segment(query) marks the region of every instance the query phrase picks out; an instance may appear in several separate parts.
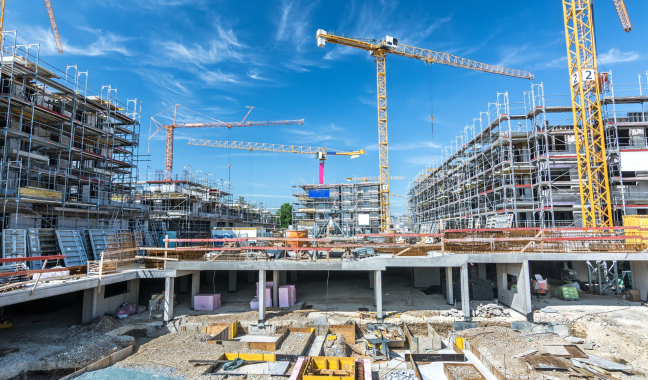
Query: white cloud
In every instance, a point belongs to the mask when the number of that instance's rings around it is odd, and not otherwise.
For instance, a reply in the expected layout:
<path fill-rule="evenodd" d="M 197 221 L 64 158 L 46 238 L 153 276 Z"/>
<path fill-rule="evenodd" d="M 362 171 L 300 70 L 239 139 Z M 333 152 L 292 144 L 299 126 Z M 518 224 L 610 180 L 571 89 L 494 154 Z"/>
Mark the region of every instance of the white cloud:
<path fill-rule="evenodd" d="M 598 54 L 598 61 L 604 64 L 622 63 L 635 61 L 639 59 L 640 55 L 635 51 L 622 52 L 618 49 L 612 47 L 607 53 Z"/>
<path fill-rule="evenodd" d="M 209 40 L 202 44 L 194 43 L 190 45 L 186 46 L 181 42 L 167 41 L 158 42 L 158 44 L 167 57 L 175 61 L 185 61 L 203 64 L 212 64 L 224 61 L 236 61 L 241 62 L 250 57 L 244 51 L 248 47 L 240 42 L 232 29 L 223 27 L 218 19 L 215 24 L 216 33 L 216 37 Z"/>
<path fill-rule="evenodd" d="M 298 51 L 302 50 L 304 45 L 309 41 L 315 44 L 315 39 L 313 35 L 313 29 L 310 24 L 310 16 L 318 2 L 306 2 L 306 6 L 302 2 L 297 0 L 281 0 L 280 16 L 277 25 L 276 41 L 277 45 L 288 45 Z"/>
<path fill-rule="evenodd" d="M 266 77 L 262 76 L 258 70 L 252 69 L 247 72 L 247 76 L 251 78 L 252 79 L 264 81 L 272 81 L 271 79 Z"/>
<path fill-rule="evenodd" d="M 88 33 L 86 35 L 93 37 L 94 41 L 85 46 L 73 45 L 69 43 L 67 39 L 61 39 L 63 50 L 66 55 L 87 56 L 102 56 L 110 54 L 116 54 L 130 57 L 131 53 L 126 47 L 124 43 L 130 39 L 110 32 L 104 32 L 99 29 L 93 29 L 82 27 L 77 28 Z M 40 55 L 59 55 L 58 50 L 51 30 L 40 26 L 28 26 L 22 25 L 18 30 L 17 34 L 19 43 L 40 43 Z"/>

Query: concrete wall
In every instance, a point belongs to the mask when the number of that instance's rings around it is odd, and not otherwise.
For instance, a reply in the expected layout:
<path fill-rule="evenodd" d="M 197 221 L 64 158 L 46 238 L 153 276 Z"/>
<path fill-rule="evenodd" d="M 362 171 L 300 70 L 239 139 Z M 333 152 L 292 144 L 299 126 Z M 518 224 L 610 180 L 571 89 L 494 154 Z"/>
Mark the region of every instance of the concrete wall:
<path fill-rule="evenodd" d="M 586 261 L 572 261 L 572 268 L 578 272 L 576 278 L 581 281 L 585 283 L 588 283 L 589 279 L 588 278 L 588 267 Z"/>
<path fill-rule="evenodd" d="M 498 297 L 499 302 L 525 315 L 532 312 L 530 305 L 530 297 L 529 278 L 526 270 L 524 264 L 514 263 L 497 263 L 497 275 Z M 517 293 L 515 293 L 507 287 L 507 275 L 511 275 L 517 277 Z"/>
<path fill-rule="evenodd" d="M 440 269 L 442 268 L 436 267 L 412 267 L 413 273 L 413 280 L 415 288 L 427 288 L 433 285 L 440 285 Z"/>
<path fill-rule="evenodd" d="M 109 297 L 104 299 L 105 291 L 105 286 L 101 285 L 101 292 L 98 292 L 98 288 L 93 288 L 84 290 L 83 302 L 82 321 L 84 323 L 92 321 L 96 317 L 109 313 L 112 314 L 122 303 L 138 303 L 139 293 L 139 279 L 135 279 L 127 281 L 127 292 Z"/>
<path fill-rule="evenodd" d="M 631 261 L 632 280 L 634 289 L 639 289 L 640 293 L 641 300 L 646 301 L 648 297 L 648 261 Z"/>

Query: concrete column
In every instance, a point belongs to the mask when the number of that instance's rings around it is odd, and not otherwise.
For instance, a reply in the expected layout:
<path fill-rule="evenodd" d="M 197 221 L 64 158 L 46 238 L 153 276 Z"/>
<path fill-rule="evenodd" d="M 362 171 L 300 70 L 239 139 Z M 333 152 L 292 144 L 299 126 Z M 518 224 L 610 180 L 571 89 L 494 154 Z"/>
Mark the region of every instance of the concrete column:
<path fill-rule="evenodd" d="M 375 274 L 375 294 L 376 308 L 377 312 L 376 317 L 377 321 L 382 321 L 383 319 L 382 290 L 382 286 L 381 271 L 379 270 L 374 272 Z"/>
<path fill-rule="evenodd" d="M 446 267 L 446 292 L 447 300 L 448 304 L 452 305 L 454 304 L 453 283 L 452 273 L 453 269 L 452 267 Z"/>
<path fill-rule="evenodd" d="M 281 271 L 279 271 L 279 284 L 282 285 L 286 285 L 287 283 L 287 271 L 283 270 Z"/>
<path fill-rule="evenodd" d="M 465 264 L 461 266 L 460 280 L 461 286 L 461 297 L 462 309 L 464 317 L 464 320 L 469 321 L 471 320 L 470 307 L 469 282 L 468 266 L 469 265 Z"/>
<path fill-rule="evenodd" d="M 165 277 L 164 308 L 164 322 L 167 323 L 173 319 L 174 307 L 174 292 L 175 278 L 171 277 Z"/>
<path fill-rule="evenodd" d="M 488 279 L 487 278 L 486 267 L 486 263 L 479 263 L 477 264 L 478 274 L 478 278 L 484 280 Z"/>
<path fill-rule="evenodd" d="M 229 282 L 229 286 L 228 290 L 230 293 L 238 291 L 237 290 L 237 275 L 238 271 L 236 270 L 230 270 L 229 273 L 229 279 L 228 277 Z"/>
<path fill-rule="evenodd" d="M 532 302 L 530 278 L 529 261 L 527 260 L 523 260 L 522 265 L 521 278 L 518 282 L 518 294 L 524 297 L 523 305 L 524 303 L 524 314 L 528 317 L 526 319 L 533 318 Z"/>
<path fill-rule="evenodd" d="M 200 294 L 200 271 L 191 274 L 191 298 L 190 303 L 192 310 L 194 307 L 194 297 L 199 294 Z"/>
<path fill-rule="evenodd" d="M 95 317 L 97 309 L 98 298 L 100 295 L 97 288 L 84 289 L 83 299 L 82 314 L 82 323 L 87 323 L 92 321 Z"/>
<path fill-rule="evenodd" d="M 266 304 L 265 295 L 265 283 L 266 281 L 265 270 L 259 270 L 258 294 L 259 306 L 258 326 L 264 326 L 265 310 L 265 302 Z"/>
<path fill-rule="evenodd" d="M 128 286 L 130 302 L 139 305 L 139 295 L 140 279 L 132 279 L 134 280 L 130 280 L 129 287 Z"/>
<path fill-rule="evenodd" d="M 255 272 L 253 271 L 249 271 L 247 272 L 248 276 L 247 279 L 248 283 L 254 283 L 255 281 Z"/>
<path fill-rule="evenodd" d="M 298 280 L 298 271 L 290 271 L 290 281 L 293 282 L 297 282 Z"/>
<path fill-rule="evenodd" d="M 369 289 L 374 289 L 374 287 L 375 273 L 371 271 L 368 272 L 369 278 Z"/>
<path fill-rule="evenodd" d="M 273 307 L 278 307 L 278 297 L 279 277 L 279 270 L 273 270 L 273 282 L 272 299 L 272 303 Z"/>

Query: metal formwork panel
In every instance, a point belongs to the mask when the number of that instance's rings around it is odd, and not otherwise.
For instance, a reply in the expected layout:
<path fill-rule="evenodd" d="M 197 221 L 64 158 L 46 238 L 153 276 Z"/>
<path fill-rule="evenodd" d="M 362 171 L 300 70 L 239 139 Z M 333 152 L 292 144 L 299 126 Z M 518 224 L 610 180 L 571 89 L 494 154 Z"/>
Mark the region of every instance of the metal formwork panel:
<path fill-rule="evenodd" d="M 99 229 L 89 229 L 88 232 L 90 243 L 91 250 L 88 251 L 88 256 L 95 260 L 100 260 L 101 254 L 105 249 L 107 244 L 107 237 L 109 234 L 107 231 Z"/>
<path fill-rule="evenodd" d="M 39 230 L 36 228 L 28 229 L 27 242 L 28 240 L 29 255 L 30 257 L 43 256 L 42 250 L 40 245 Z M 42 269 L 42 261 L 33 261 L 28 263 L 31 269 Z"/>
<path fill-rule="evenodd" d="M 81 235 L 78 230 L 57 230 L 56 234 L 60 249 L 62 254 L 66 256 L 63 260 L 66 267 L 85 265 L 87 262 L 87 256 Z"/>
<path fill-rule="evenodd" d="M 23 229 L 4 229 L 2 232 L 2 258 L 28 257 L 27 256 L 26 231 Z M 11 263 L 15 265 L 17 263 Z"/>

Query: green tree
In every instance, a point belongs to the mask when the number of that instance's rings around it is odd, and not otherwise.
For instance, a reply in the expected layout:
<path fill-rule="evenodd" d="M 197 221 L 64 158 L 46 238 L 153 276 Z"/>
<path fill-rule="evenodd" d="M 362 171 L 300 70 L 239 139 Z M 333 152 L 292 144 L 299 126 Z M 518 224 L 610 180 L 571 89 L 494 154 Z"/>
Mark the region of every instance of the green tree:
<path fill-rule="evenodd" d="M 284 203 L 277 212 L 276 215 L 279 221 L 279 227 L 282 228 L 288 228 L 288 226 L 292 224 L 292 216 L 293 208 L 291 204 L 289 203 Z"/>

